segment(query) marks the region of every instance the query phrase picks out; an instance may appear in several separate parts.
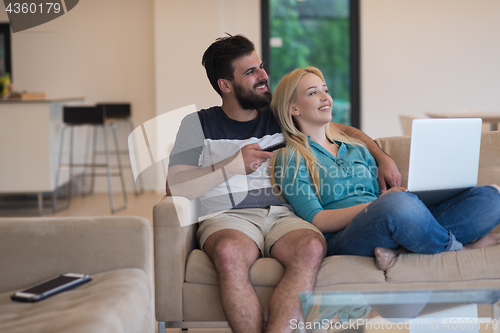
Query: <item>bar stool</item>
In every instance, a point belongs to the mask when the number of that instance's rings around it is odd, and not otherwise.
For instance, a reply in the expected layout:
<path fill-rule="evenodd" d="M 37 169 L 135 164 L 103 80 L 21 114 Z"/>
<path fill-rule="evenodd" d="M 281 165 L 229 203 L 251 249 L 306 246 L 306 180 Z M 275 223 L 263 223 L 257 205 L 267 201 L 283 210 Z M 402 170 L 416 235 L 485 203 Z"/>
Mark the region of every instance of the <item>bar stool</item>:
<path fill-rule="evenodd" d="M 69 167 L 69 175 L 67 205 L 65 208 L 69 208 L 72 194 L 72 189 L 71 185 L 74 178 L 79 177 L 92 177 L 92 181 L 97 176 L 106 176 L 108 181 L 108 189 L 110 208 L 112 213 L 126 208 L 128 203 L 123 175 L 123 171 L 121 163 L 115 124 L 111 122 L 107 123 L 102 107 L 92 106 L 65 106 L 63 109 L 63 121 L 65 125 L 61 132 L 61 138 L 59 155 L 58 160 L 58 166 L 55 179 L 55 190 L 53 196 L 53 211 L 57 212 L 57 190 L 59 183 L 60 172 L 63 167 Z M 102 128 L 104 145 L 105 163 L 99 164 L 95 162 L 95 154 L 93 154 L 92 163 L 73 163 L 74 133 L 75 127 L 83 125 L 92 126 L 93 134 L 93 142 L 94 152 L 96 151 L 97 139 L 97 129 Z M 114 208 L 112 181 L 112 176 L 116 176 L 120 177 L 124 202 L 123 206 Z M 108 145 L 108 127 L 111 127 L 116 152 L 118 172 L 113 174 L 111 169 L 115 167 L 110 164 L 110 153 Z M 69 163 L 63 164 L 62 160 L 65 131 L 70 128 L 70 140 Z M 84 167 L 84 173 L 77 176 L 73 174 L 73 167 Z M 106 173 L 98 174 L 95 171 L 96 168 L 106 168 Z M 88 174 L 86 168 L 91 166 L 92 172 Z"/>
<path fill-rule="evenodd" d="M 119 122 L 124 122 L 126 126 L 126 141 L 128 141 L 128 137 L 134 128 L 131 117 L 131 107 L 130 103 L 117 102 L 111 103 L 108 102 L 104 103 L 97 103 L 96 107 L 102 107 L 106 121 L 114 123 Z M 143 193 L 143 188 L 137 185 L 132 173 L 131 172 L 132 181 L 135 197 Z M 124 154 L 129 157 L 129 152 L 127 148 L 127 150 L 120 150 L 120 154 Z M 101 153 L 102 152 L 95 152 L 94 150 L 93 155 Z M 131 168 L 130 164 L 123 167 Z M 91 186 L 93 190 L 93 182 Z"/>

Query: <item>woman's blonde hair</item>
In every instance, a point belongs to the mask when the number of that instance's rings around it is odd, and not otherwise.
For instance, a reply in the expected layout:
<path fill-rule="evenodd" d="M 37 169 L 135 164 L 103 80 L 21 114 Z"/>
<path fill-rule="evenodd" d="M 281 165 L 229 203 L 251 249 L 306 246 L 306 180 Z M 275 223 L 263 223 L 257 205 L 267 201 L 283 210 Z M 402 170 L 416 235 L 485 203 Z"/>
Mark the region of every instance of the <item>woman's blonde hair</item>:
<path fill-rule="evenodd" d="M 281 127 L 284 137 L 287 142 L 287 147 L 281 149 L 281 164 L 282 170 L 278 170 L 284 177 L 284 172 L 294 155 L 296 160 L 295 179 L 301 158 L 304 158 L 305 163 L 315 191 L 319 199 L 319 193 L 320 185 L 318 167 L 323 168 L 318 162 L 309 145 L 307 136 L 299 130 L 298 126 L 291 113 L 291 106 L 296 101 L 297 95 L 296 89 L 299 81 L 306 74 L 311 73 L 316 75 L 325 83 L 324 76 L 320 70 L 314 67 L 308 67 L 294 70 L 283 77 L 277 86 L 273 94 L 271 105 L 273 112 Z M 363 145 L 363 143 L 348 136 L 339 130 L 334 130 L 329 124 L 325 124 L 325 130 L 326 136 L 331 142 L 338 141 L 355 145 Z M 279 196 L 281 187 L 283 188 L 282 179 L 280 188 L 277 184 L 276 175 L 276 168 L 277 158 L 279 154 L 275 154 L 270 162 L 270 172 L 272 187 Z"/>

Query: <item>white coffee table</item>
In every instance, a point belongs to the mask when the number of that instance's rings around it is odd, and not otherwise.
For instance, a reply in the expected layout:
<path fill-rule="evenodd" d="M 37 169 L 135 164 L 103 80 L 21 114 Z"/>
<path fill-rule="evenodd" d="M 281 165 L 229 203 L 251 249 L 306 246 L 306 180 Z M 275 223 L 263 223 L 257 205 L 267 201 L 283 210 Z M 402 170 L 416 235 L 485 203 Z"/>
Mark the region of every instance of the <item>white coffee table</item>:
<path fill-rule="evenodd" d="M 465 289 L 463 290 L 423 290 L 409 291 L 351 292 L 324 292 L 304 293 L 300 294 L 305 322 L 292 321 L 290 326 L 298 331 L 321 332 L 347 332 L 440 333 L 448 332 L 493 333 L 500 332 L 500 308 L 499 304 L 500 296 L 500 289 Z"/>

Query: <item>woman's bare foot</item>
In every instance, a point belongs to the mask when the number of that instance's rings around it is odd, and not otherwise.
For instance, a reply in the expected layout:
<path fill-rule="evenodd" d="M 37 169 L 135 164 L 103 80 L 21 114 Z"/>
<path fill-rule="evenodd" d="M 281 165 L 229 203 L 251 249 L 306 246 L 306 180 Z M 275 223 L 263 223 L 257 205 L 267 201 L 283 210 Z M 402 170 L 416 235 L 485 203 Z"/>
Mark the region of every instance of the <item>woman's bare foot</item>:
<path fill-rule="evenodd" d="M 401 251 L 380 247 L 376 247 L 374 251 L 375 257 L 375 261 L 376 265 L 379 270 L 384 271 L 387 269 L 391 262 L 395 257 L 401 253 Z"/>
<path fill-rule="evenodd" d="M 496 189 L 497 189 L 498 192 L 500 192 L 500 186 L 496 184 L 492 184 L 488 185 L 495 188 Z"/>
<path fill-rule="evenodd" d="M 490 232 L 484 236 L 473 243 L 465 245 L 464 245 L 462 249 L 467 250 L 483 248 L 493 246 L 500 245 L 500 233 L 496 232 Z"/>

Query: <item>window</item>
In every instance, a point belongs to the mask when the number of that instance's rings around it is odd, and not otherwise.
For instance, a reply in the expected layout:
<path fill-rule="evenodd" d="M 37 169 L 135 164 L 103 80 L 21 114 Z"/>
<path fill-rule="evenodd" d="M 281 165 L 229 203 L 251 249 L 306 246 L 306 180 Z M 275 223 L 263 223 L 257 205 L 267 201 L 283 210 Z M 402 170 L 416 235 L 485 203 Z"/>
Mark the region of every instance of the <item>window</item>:
<path fill-rule="evenodd" d="M 263 59 L 270 77 L 270 84 L 272 92 L 282 76 L 298 67 L 314 66 L 319 68 L 323 73 L 334 101 L 333 110 L 333 121 L 359 127 L 360 122 L 359 115 L 359 0 L 261 0 L 262 20 Z"/>
<path fill-rule="evenodd" d="M 0 76 L 4 75 L 5 73 L 9 73 L 12 79 L 11 60 L 11 54 L 10 31 L 10 25 L 7 23 L 0 23 Z"/>

